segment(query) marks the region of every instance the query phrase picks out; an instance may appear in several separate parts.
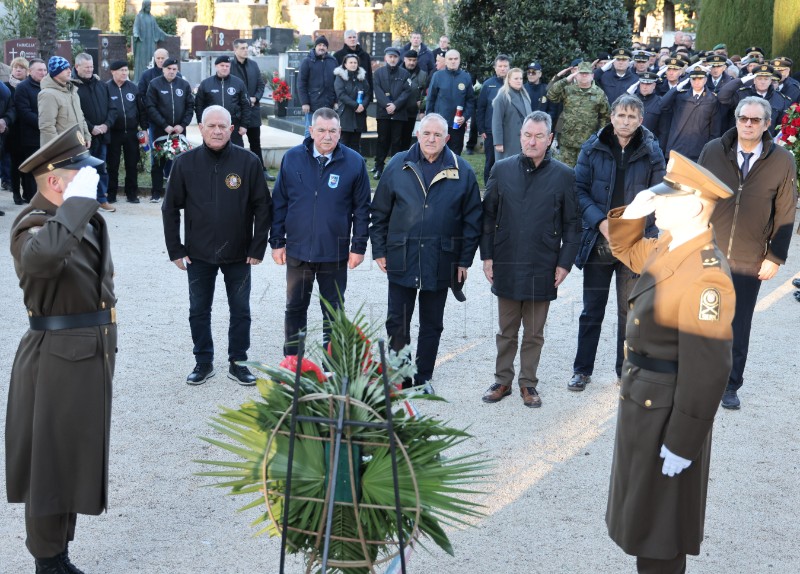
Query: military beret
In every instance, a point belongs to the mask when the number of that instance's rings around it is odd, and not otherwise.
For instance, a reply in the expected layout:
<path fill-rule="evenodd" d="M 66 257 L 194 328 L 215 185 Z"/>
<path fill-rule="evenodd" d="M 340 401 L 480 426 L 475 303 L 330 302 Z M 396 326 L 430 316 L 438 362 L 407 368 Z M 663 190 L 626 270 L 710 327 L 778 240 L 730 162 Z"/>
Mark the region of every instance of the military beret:
<path fill-rule="evenodd" d="M 162 67 L 165 68 L 169 66 L 176 65 L 178 65 L 178 60 L 177 60 L 173 58 L 169 58 L 164 61 Z"/>
<path fill-rule="evenodd" d="M 222 55 L 217 57 L 214 63 L 215 65 L 224 63 L 229 64 L 231 63 L 231 57 L 228 55 Z"/>
<path fill-rule="evenodd" d="M 722 43 L 716 44 L 713 48 L 714 51 L 719 50 L 727 50 L 727 48 L 726 44 Z"/>
<path fill-rule="evenodd" d="M 721 55 L 712 55 L 707 57 L 706 63 L 712 66 L 727 66 L 727 60 L 725 56 Z"/>
<path fill-rule="evenodd" d="M 124 67 L 128 67 L 128 62 L 124 60 L 117 60 L 113 62 L 109 65 L 109 69 L 112 71 L 116 71 Z"/>
<path fill-rule="evenodd" d="M 663 182 L 650 188 L 653 193 L 663 196 L 696 195 L 713 202 L 731 197 L 735 194 L 730 188 L 705 167 L 699 165 L 672 149 Z"/>
<path fill-rule="evenodd" d="M 751 73 L 757 76 L 773 76 L 774 70 L 771 65 L 765 64 L 760 64 L 754 68 Z"/>
<path fill-rule="evenodd" d="M 599 52 L 596 57 L 597 60 L 606 60 L 610 59 L 610 55 L 606 52 Z"/>
<path fill-rule="evenodd" d="M 631 59 L 631 52 L 624 48 L 619 48 L 614 50 L 613 50 L 611 54 L 614 59 Z"/>
<path fill-rule="evenodd" d="M 40 148 L 24 162 L 19 166 L 19 170 L 24 173 L 29 173 L 36 176 L 60 169 L 78 170 L 86 166 L 102 166 L 105 162 L 92 156 L 86 146 L 86 142 L 77 124 L 71 127 Z"/>
<path fill-rule="evenodd" d="M 575 67 L 579 65 L 579 64 L 583 62 L 583 59 L 581 58 L 576 58 L 571 62 L 570 67 Z"/>
<path fill-rule="evenodd" d="M 665 60 L 665 64 L 668 68 L 677 69 L 681 69 L 685 67 L 686 63 L 682 59 L 676 58 L 669 58 Z"/>
<path fill-rule="evenodd" d="M 388 46 L 390 47 L 385 48 L 384 53 L 385 55 L 392 54 L 397 55 L 398 57 L 400 56 L 400 52 L 398 48 L 392 46 Z"/>
<path fill-rule="evenodd" d="M 418 58 L 418 53 L 416 50 L 410 49 L 404 54 L 404 58 Z"/>
<path fill-rule="evenodd" d="M 644 72 L 638 75 L 640 83 L 647 84 L 656 83 L 658 80 L 658 74 L 651 72 Z"/>
<path fill-rule="evenodd" d="M 772 65 L 775 70 L 779 70 L 791 68 L 794 62 L 789 58 L 785 57 L 777 57 L 770 61 L 770 65 Z"/>
<path fill-rule="evenodd" d="M 750 47 L 745 50 L 745 54 L 749 56 L 756 53 L 760 54 L 761 58 L 765 56 L 764 50 L 762 48 L 755 46 L 751 47 Z"/>

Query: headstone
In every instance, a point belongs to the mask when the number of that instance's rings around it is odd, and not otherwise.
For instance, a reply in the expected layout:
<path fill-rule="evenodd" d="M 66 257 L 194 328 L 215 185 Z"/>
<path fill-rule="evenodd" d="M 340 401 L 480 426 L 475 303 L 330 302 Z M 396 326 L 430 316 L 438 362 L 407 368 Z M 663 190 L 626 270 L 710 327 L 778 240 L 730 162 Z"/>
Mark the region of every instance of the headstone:
<path fill-rule="evenodd" d="M 64 58 L 72 63 L 73 59 L 72 52 L 72 45 L 71 41 L 67 40 L 58 40 L 57 43 L 56 55 Z"/>
<path fill-rule="evenodd" d="M 191 53 L 193 54 L 198 51 L 233 51 L 233 41 L 241 36 L 241 31 L 237 30 L 225 29 L 212 26 L 211 33 L 207 39 L 206 35 L 209 27 L 206 25 L 194 25 L 191 31 Z"/>
<path fill-rule="evenodd" d="M 298 49 L 307 51 L 313 47 L 313 38 L 309 35 L 300 35 L 298 42 Z"/>
<path fill-rule="evenodd" d="M 99 34 L 99 63 L 95 61 L 95 73 L 99 75 L 100 79 L 104 81 L 111 79 L 110 64 L 117 60 L 122 60 L 127 61 L 127 54 L 126 37 L 122 35 Z"/>
<path fill-rule="evenodd" d="M 92 56 L 95 68 L 95 73 L 99 69 L 98 64 L 100 60 L 99 47 L 99 38 L 100 30 L 96 29 L 76 29 L 70 31 L 69 38 L 74 50 L 78 49 Z"/>
<path fill-rule="evenodd" d="M 181 54 L 180 43 L 180 36 L 169 36 L 165 39 L 157 42 L 156 47 L 158 49 L 165 49 L 169 53 L 170 57 L 179 60 L 179 69 L 180 67 Z"/>
<path fill-rule="evenodd" d="M 287 64 L 287 75 L 289 67 L 298 71 L 302 62 L 307 56 L 309 52 L 301 51 L 288 51 L 287 54 L 288 59 Z"/>
<path fill-rule="evenodd" d="M 3 59 L 4 63 L 9 64 L 15 57 L 22 57 L 28 59 L 39 57 L 39 46 L 38 39 L 34 38 L 17 39 L 9 40 L 4 43 L 4 55 Z"/>
<path fill-rule="evenodd" d="M 362 48 L 374 59 L 383 59 L 385 48 L 392 46 L 392 36 L 391 32 L 360 32 L 358 35 L 358 41 Z"/>
<path fill-rule="evenodd" d="M 298 87 L 299 69 L 288 67 L 287 66 L 285 79 L 290 88 L 291 98 L 288 103 L 287 108 L 287 116 L 303 116 L 302 107 L 297 89 Z"/>
<path fill-rule="evenodd" d="M 254 28 L 252 35 L 253 40 L 262 39 L 270 43 L 268 54 L 276 55 L 284 52 L 288 49 L 293 46 L 294 40 L 294 30 L 285 28 L 267 27 L 261 28 Z"/>
<path fill-rule="evenodd" d="M 314 40 L 320 36 L 325 36 L 329 43 L 329 53 L 332 54 L 344 47 L 344 31 L 328 29 L 322 29 L 314 31 Z"/>

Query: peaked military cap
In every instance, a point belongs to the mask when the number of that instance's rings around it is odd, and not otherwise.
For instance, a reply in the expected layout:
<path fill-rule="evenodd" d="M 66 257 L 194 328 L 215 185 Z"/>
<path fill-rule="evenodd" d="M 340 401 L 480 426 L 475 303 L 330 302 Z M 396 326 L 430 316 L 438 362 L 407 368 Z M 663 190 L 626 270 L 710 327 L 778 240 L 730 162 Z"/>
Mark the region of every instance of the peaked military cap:
<path fill-rule="evenodd" d="M 651 83 L 656 83 L 658 80 L 658 74 L 651 72 L 642 72 L 644 73 L 638 74 L 640 83 L 650 84 Z"/>
<path fill-rule="evenodd" d="M 725 56 L 721 55 L 711 55 L 706 58 L 706 63 L 712 66 L 727 66 L 727 60 Z"/>
<path fill-rule="evenodd" d="M 774 74 L 774 70 L 771 65 L 765 64 L 760 64 L 753 69 L 751 73 L 757 76 L 770 76 Z"/>
<path fill-rule="evenodd" d="M 619 48 L 611 51 L 611 56 L 615 59 L 631 59 L 631 52 L 624 48 Z"/>
<path fill-rule="evenodd" d="M 60 169 L 78 170 L 86 166 L 102 166 L 105 162 L 92 156 L 86 146 L 86 142 L 77 124 L 76 124 L 43 146 L 18 167 L 22 173 L 29 173 L 36 176 Z"/>
<path fill-rule="evenodd" d="M 686 65 L 685 61 L 679 58 L 669 58 L 665 61 L 665 65 L 669 68 L 678 69 L 683 69 Z"/>
<path fill-rule="evenodd" d="M 755 46 L 751 47 L 750 47 L 745 50 L 745 54 L 749 56 L 753 54 L 758 54 L 763 58 L 765 55 L 764 51 L 762 48 Z"/>
<path fill-rule="evenodd" d="M 634 61 L 639 62 L 644 62 L 649 61 L 650 55 L 647 51 L 639 50 L 633 57 Z"/>
<path fill-rule="evenodd" d="M 781 70 L 791 68 L 794 62 L 789 58 L 785 57 L 777 57 L 770 61 L 770 65 L 772 65 L 775 70 Z"/>
<path fill-rule="evenodd" d="M 695 78 L 704 78 L 708 75 L 707 74 L 702 68 L 698 66 L 689 72 L 689 77 L 694 79 Z"/>
<path fill-rule="evenodd" d="M 666 167 L 666 174 L 662 182 L 650 188 L 653 193 L 664 196 L 695 195 L 707 200 L 715 202 L 721 199 L 733 197 L 734 193 L 730 188 L 705 167 L 701 166 L 677 152 L 673 150 L 670 154 L 670 159 Z"/>

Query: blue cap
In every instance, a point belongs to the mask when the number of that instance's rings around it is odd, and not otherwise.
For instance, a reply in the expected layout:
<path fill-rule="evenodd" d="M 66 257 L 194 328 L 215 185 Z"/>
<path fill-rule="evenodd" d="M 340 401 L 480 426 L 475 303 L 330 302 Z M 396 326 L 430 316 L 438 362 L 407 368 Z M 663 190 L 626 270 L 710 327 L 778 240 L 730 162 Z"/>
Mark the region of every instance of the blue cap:
<path fill-rule="evenodd" d="M 71 68 L 70 64 L 67 60 L 62 57 L 58 56 L 52 56 L 48 62 L 48 72 L 51 77 L 55 77 L 56 76 L 65 70 Z"/>
<path fill-rule="evenodd" d="M 575 67 L 579 65 L 579 64 L 583 62 L 583 59 L 581 58 L 575 58 L 570 65 L 570 67 Z"/>

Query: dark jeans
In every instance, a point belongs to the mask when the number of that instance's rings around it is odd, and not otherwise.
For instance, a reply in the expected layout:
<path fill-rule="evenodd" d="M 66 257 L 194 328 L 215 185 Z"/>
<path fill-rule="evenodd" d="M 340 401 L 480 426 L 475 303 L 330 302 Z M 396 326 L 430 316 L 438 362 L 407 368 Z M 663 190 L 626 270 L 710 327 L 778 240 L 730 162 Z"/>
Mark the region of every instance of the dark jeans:
<path fill-rule="evenodd" d="M 284 356 L 297 355 L 297 338 L 299 333 L 306 330 L 307 322 L 307 311 L 310 304 L 314 282 L 316 278 L 321 299 L 320 304 L 323 316 L 323 341 L 326 345 L 330 338 L 329 313 L 322 300 L 329 302 L 334 309 L 339 309 L 344 302 L 344 297 L 347 284 L 347 259 L 336 262 L 306 262 L 287 256 L 286 260 L 287 272 L 287 299 L 285 315 L 285 335 Z"/>
<path fill-rule="evenodd" d="M 622 263 L 618 262 L 610 264 L 592 263 L 596 253 L 594 249 L 583 269 L 583 301 L 584 307 L 579 319 L 578 345 L 572 372 L 587 375 L 592 375 L 606 307 L 609 295 L 612 276 L 616 274 L 617 314 L 617 336 L 615 369 L 617 376 L 621 376 L 621 370 L 624 357 L 624 346 L 629 294 L 638 277 Z"/>
<path fill-rule="evenodd" d="M 10 151 L 12 160 L 11 176 L 12 190 L 14 198 L 21 198 L 29 202 L 37 191 L 37 186 L 34 177 L 31 173 L 21 173 L 18 168 L 29 157 L 39 149 L 35 146 L 26 146 L 16 145 L 11 147 Z"/>
<path fill-rule="evenodd" d="M 164 180 L 169 177 L 170 169 L 171 171 L 172 161 L 161 158 L 155 158 L 153 161 L 151 170 L 152 194 L 155 196 L 164 196 Z"/>
<path fill-rule="evenodd" d="M 246 133 L 250 150 L 256 155 L 263 164 L 263 158 L 260 139 L 260 126 L 258 127 L 248 127 Z M 251 107 L 251 113 L 259 113 L 259 108 Z"/>
<path fill-rule="evenodd" d="M 732 390 L 737 390 L 743 385 L 743 374 L 746 366 L 753 315 L 762 281 L 756 276 L 732 273 L 733 286 L 736 295 L 735 314 L 732 325 L 733 334 L 732 367 L 729 377 L 728 388 Z"/>
<path fill-rule="evenodd" d="M 240 147 L 244 147 L 243 136 L 239 134 L 239 126 L 234 126 L 234 129 L 231 135 L 231 143 Z"/>
<path fill-rule="evenodd" d="M 97 192 L 97 202 L 102 203 L 107 202 L 107 196 L 109 181 L 108 173 L 105 165 L 96 168 L 100 177 Z M 105 162 L 107 158 L 108 145 L 102 142 L 103 135 L 92 138 L 90 146 L 90 152 L 92 156 Z"/>
<path fill-rule="evenodd" d="M 119 168 L 121 159 L 124 155 L 125 175 L 124 189 L 126 196 L 130 200 L 138 196 L 137 173 L 137 166 L 139 159 L 139 145 L 137 132 L 132 130 L 125 131 L 111 130 L 111 142 L 108 147 L 107 164 L 109 181 L 108 186 L 108 199 L 117 199 L 119 183 Z"/>
<path fill-rule="evenodd" d="M 251 275 L 250 265 L 244 262 L 221 264 L 210 263 L 194 259 L 188 267 L 190 310 L 189 320 L 194 346 L 193 352 L 198 363 L 212 363 L 214 358 L 214 351 L 211 327 L 211 313 L 216 279 L 218 271 L 222 271 L 224 278 L 230 314 L 228 337 L 228 361 L 245 361 L 250 344 L 250 328 L 251 324 L 250 305 Z"/>
<path fill-rule="evenodd" d="M 413 117 L 407 120 L 403 123 L 400 147 L 402 151 L 408 150 L 411 146 L 413 137 L 413 130 L 416 124 L 416 114 L 414 114 Z"/>
<path fill-rule="evenodd" d="M 375 158 L 375 166 L 379 169 L 383 169 L 387 155 L 396 153 L 401 150 L 401 139 L 404 122 L 390 119 L 377 119 L 377 146 Z"/>
<path fill-rule="evenodd" d="M 449 126 L 448 133 L 450 137 L 447 143 L 447 147 L 460 156 L 464 148 L 464 140 L 465 138 L 466 122 L 458 129 L 453 129 L 452 125 Z"/>
<path fill-rule="evenodd" d="M 361 132 L 351 131 L 341 131 L 341 143 L 353 150 L 361 154 L 361 147 L 360 143 L 362 134 Z"/>
<path fill-rule="evenodd" d="M 419 294 L 419 331 L 416 354 L 417 371 L 414 383 L 421 386 L 432 378 L 434 368 L 443 326 L 443 316 L 448 293 L 448 288 L 434 291 L 418 291 L 412 287 L 405 287 L 389 281 L 388 294 L 388 309 L 386 325 L 390 348 L 396 352 L 410 344 L 410 325 L 418 292 Z"/>
<path fill-rule="evenodd" d="M 495 152 L 492 133 L 490 132 L 486 132 L 486 137 L 483 142 L 484 146 L 485 159 L 484 174 L 484 185 L 487 184 L 491 169 L 495 162 Z"/>

